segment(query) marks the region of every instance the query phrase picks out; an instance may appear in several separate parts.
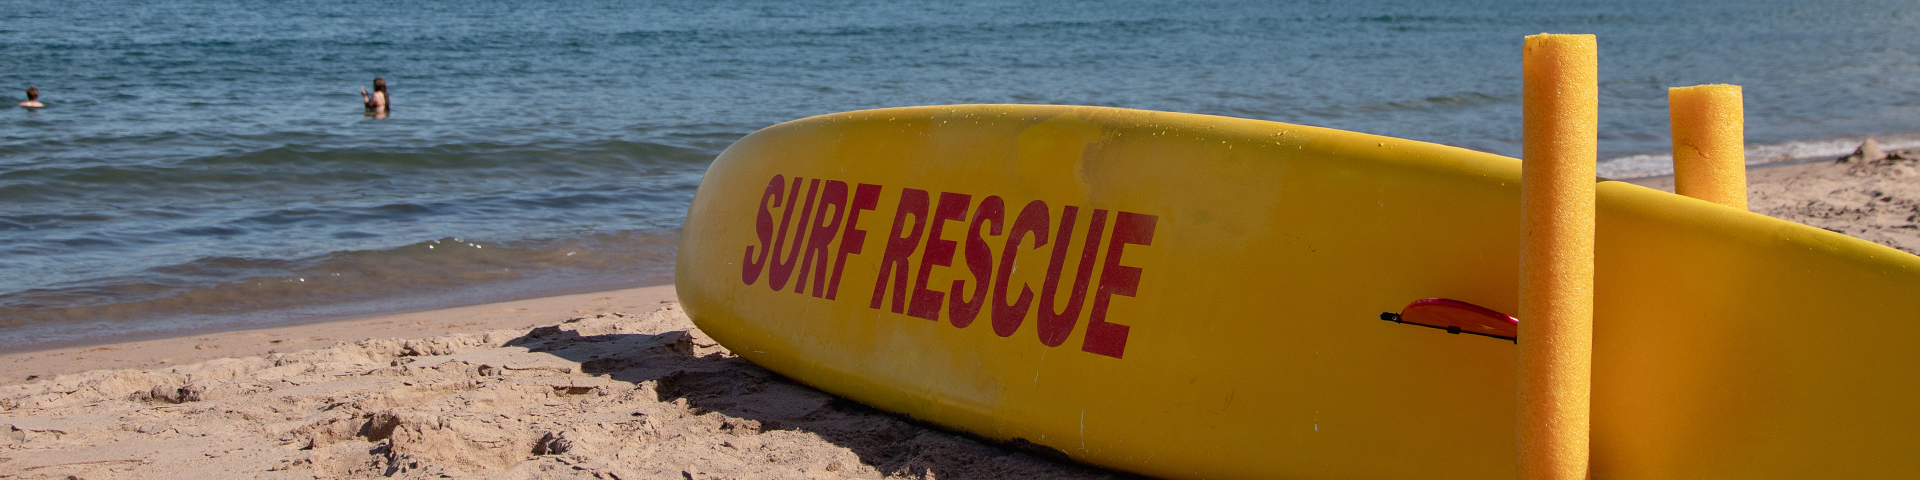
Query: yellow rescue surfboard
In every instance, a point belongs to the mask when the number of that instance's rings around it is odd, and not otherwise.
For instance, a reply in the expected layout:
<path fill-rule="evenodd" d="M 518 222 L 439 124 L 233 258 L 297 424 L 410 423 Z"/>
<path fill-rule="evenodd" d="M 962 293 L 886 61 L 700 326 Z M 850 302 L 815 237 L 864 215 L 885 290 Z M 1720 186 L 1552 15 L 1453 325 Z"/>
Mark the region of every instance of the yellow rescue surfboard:
<path fill-rule="evenodd" d="M 694 323 L 731 350 L 785 376 L 875 407 L 997 440 L 1019 439 L 1061 451 L 1076 461 L 1147 475 L 1182 478 L 1514 478 L 1515 352 L 1513 341 L 1379 321 L 1418 299 L 1445 298 L 1512 314 L 1517 299 L 1520 161 L 1451 147 L 1313 127 L 1200 115 L 1070 106 L 968 105 L 869 110 L 812 117 L 769 127 L 736 142 L 711 164 L 689 211 L 677 260 L 677 290 Z M 1827 231 L 1619 182 L 1599 182 L 1592 446 L 1593 478 L 1887 478 L 1920 472 L 1920 257 Z"/>

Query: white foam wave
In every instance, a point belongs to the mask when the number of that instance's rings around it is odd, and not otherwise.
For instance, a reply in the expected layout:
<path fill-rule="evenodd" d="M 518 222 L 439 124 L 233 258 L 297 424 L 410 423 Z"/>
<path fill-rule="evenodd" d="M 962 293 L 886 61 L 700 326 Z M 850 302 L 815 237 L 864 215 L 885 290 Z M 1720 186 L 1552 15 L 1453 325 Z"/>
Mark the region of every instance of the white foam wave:
<path fill-rule="evenodd" d="M 1746 149 L 1747 164 L 1752 165 L 1820 159 L 1835 159 L 1853 153 L 1869 136 L 1848 136 L 1825 139 L 1796 141 L 1772 144 L 1748 145 Z M 1653 177 L 1673 174 L 1672 158 L 1671 154 L 1638 154 L 1601 160 L 1598 164 L 1599 177 L 1618 179 Z M 1872 136 L 1883 150 L 1920 148 L 1920 132 Z"/>

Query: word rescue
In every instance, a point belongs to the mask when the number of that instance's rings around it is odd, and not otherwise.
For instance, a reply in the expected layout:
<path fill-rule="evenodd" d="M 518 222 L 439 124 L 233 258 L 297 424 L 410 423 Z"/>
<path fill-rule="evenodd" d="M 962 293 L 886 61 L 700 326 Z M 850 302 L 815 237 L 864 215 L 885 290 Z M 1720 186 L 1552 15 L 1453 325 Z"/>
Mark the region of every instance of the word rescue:
<path fill-rule="evenodd" d="M 1130 327 L 1106 321 L 1111 295 L 1135 296 L 1143 269 L 1120 264 L 1127 245 L 1151 246 L 1158 216 L 1093 208 L 1084 218 L 1089 225 L 1078 249 L 1078 264 L 1069 290 L 1060 292 L 1063 272 L 1083 209 L 1068 204 L 1056 212 L 1041 199 L 1025 203 L 1009 221 L 1007 201 L 993 194 L 977 200 L 970 194 L 901 188 L 882 252 L 868 307 L 938 321 L 943 311 L 952 327 L 966 328 L 985 314 L 997 336 L 1011 337 L 1035 310 L 1032 286 L 1022 282 L 1017 297 L 1009 298 L 1016 256 L 1052 244 L 1050 262 L 1038 298 L 1036 329 L 1040 342 L 1050 347 L 1062 345 L 1079 324 L 1096 260 L 1103 265 L 1088 313 L 1082 351 L 1120 359 L 1124 354 Z M 774 291 L 789 291 L 835 301 L 848 256 L 868 254 L 867 230 L 859 229 L 862 213 L 875 210 L 884 192 L 883 186 L 821 179 L 788 178 L 774 174 L 760 198 L 754 226 L 758 244 L 745 247 L 741 280 L 748 286 L 762 281 Z M 944 292 L 928 286 L 934 267 L 951 267 L 964 241 L 964 266 L 973 279 L 970 294 L 967 280 L 954 280 Z M 999 236 L 1006 232 L 1002 245 L 990 245 L 982 235 Z M 952 228 L 965 228 L 957 240 L 950 240 Z M 784 209 L 776 225 L 771 208 Z"/>

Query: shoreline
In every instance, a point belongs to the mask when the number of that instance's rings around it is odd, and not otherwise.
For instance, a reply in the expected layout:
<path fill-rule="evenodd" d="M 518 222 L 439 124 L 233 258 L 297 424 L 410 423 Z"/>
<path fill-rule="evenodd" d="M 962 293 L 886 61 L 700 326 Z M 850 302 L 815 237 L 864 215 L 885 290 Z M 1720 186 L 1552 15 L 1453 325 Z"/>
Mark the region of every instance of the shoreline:
<path fill-rule="evenodd" d="M 531 327 L 562 322 L 567 317 L 639 309 L 677 301 L 672 284 L 553 295 L 506 301 L 397 312 L 311 322 L 279 324 L 233 330 L 212 329 L 125 340 L 113 338 L 97 342 L 60 343 L 0 354 L 0 366 L 10 367 L 0 378 L 0 385 L 16 384 L 30 379 L 104 368 L 153 368 L 225 357 L 259 355 L 325 346 L 329 342 L 347 342 L 386 337 L 409 339 L 456 333 Z M 1749 187 L 1757 193 L 1769 184 L 1792 183 L 1835 163 L 1833 158 L 1815 157 L 1748 164 Z M 1610 179 L 1673 193 L 1673 174 Z M 1790 218 L 1768 211 L 1770 206 L 1764 198 L 1752 202 L 1751 211 L 1852 235 L 1858 235 L 1804 219 Z M 1911 253 L 1920 251 L 1920 241 L 1890 242 L 1883 238 L 1866 239 Z M 1830 195 L 1842 192 L 1828 185 Z"/>
<path fill-rule="evenodd" d="M 452 334 L 528 328 L 559 323 L 569 318 L 620 311 L 650 310 L 662 304 L 677 302 L 673 284 L 572 294 L 326 321 L 235 330 L 202 332 L 160 338 L 63 346 L 0 354 L 0 386 L 23 383 L 31 380 L 101 369 L 155 369 L 221 358 L 258 356 L 324 347 L 339 342 L 352 342 L 380 338 L 418 339 Z"/>
<path fill-rule="evenodd" d="M 619 308 L 638 308 L 640 303 L 651 304 L 675 301 L 672 283 L 657 285 L 541 296 L 521 299 L 425 309 L 402 309 L 392 312 L 311 322 L 282 323 L 232 330 L 210 329 L 163 333 L 153 336 L 113 337 L 97 342 L 52 342 L 19 351 L 0 353 L 0 365 L 18 364 L 20 358 L 30 356 L 73 355 L 111 346 L 113 351 L 167 352 L 166 359 L 207 359 L 240 354 L 260 355 L 296 346 L 312 347 L 315 342 L 340 340 L 328 334 L 350 325 L 370 328 L 369 332 L 400 332 L 404 329 L 377 326 L 396 323 L 415 325 L 437 324 L 439 332 L 453 332 L 455 328 L 472 327 L 460 331 L 482 331 L 492 329 L 530 327 L 540 323 L 556 323 L 561 315 L 604 313 Z M 1749 188 L 1758 194 L 1768 184 L 1792 182 L 1836 161 L 1831 157 L 1808 157 L 1747 164 Z M 1673 193 L 1673 174 L 1604 179 L 1630 183 Z M 266 344 L 245 346 L 249 349 L 216 352 L 228 339 L 238 335 L 276 339 Z M 223 344 L 204 348 L 192 355 L 162 346 L 190 340 Z M 1767 212 L 1768 202 L 1762 199 L 1753 202 L 1750 211 L 1825 228 L 1807 221 Z M 118 359 L 85 363 L 103 368 L 136 368 L 137 363 Z M 20 381 L 26 374 L 15 375 L 10 373 L 0 377 L 0 385 Z M 1885 245 L 1911 252 L 1916 248 L 1874 240 Z M 603 305 L 603 301 L 626 304 L 622 307 Z M 72 373 L 68 369 L 51 373 Z M 1827 193 L 1841 193 L 1838 188 Z"/>
<path fill-rule="evenodd" d="M 1920 132 L 1884 132 L 1877 134 L 1804 139 L 1766 144 L 1750 144 L 1745 147 L 1748 168 L 1791 165 L 1837 159 L 1852 154 L 1864 141 L 1873 140 L 1885 151 L 1920 148 Z M 1624 181 L 1639 179 L 1673 176 L 1672 155 L 1643 153 L 1600 159 L 1598 163 L 1600 177 Z"/>
<path fill-rule="evenodd" d="M 1755 173 L 1771 169 L 1811 164 L 1835 162 L 1835 157 L 1808 157 L 1746 164 L 1750 187 Z M 1661 174 L 1619 178 L 1608 178 L 1602 177 L 1602 180 L 1609 180 L 1630 183 L 1660 190 L 1670 193 L 1674 193 L 1673 179 L 1675 175 L 1671 171 Z"/>
<path fill-rule="evenodd" d="M 501 284 L 472 291 L 438 294 L 438 301 L 425 301 L 417 297 L 401 297 L 277 307 L 253 312 L 211 315 L 212 323 L 196 326 L 192 315 L 162 314 L 174 327 L 146 325 L 130 329 L 119 329 L 113 324 L 135 322 L 132 318 L 56 326 L 37 321 L 9 328 L 18 334 L 11 342 L 0 342 L 0 359 L 8 355 L 216 334 L 236 330 L 258 330 L 435 311 L 463 306 L 475 301 L 493 303 L 597 292 L 574 281 L 536 287 L 532 298 L 503 292 Z M 1866 138 L 1884 138 L 1883 149 L 1920 148 L 1920 132 L 1870 135 L 1855 135 L 1748 146 L 1748 156 L 1762 160 L 1746 165 L 1751 176 L 1762 170 L 1828 161 L 1843 154 L 1841 145 L 1854 145 Z M 1664 155 L 1641 154 L 1605 159 L 1599 165 L 1602 179 L 1638 184 L 1672 192 L 1670 158 Z M 1649 170 L 1641 165 L 1650 161 L 1668 166 Z M 63 331 L 66 337 L 44 335 L 47 331 Z M 1617 173 L 1626 173 L 1635 176 L 1607 177 Z M 329 255 L 355 252 L 334 252 Z M 293 281 L 291 277 L 277 280 Z"/>

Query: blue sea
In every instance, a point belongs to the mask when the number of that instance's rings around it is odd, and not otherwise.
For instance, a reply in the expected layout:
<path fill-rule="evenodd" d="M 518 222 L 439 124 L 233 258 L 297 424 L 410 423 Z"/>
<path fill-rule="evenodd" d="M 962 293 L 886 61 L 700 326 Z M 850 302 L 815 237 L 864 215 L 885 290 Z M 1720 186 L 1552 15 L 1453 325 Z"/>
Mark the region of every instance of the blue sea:
<path fill-rule="evenodd" d="M 1522 36 L 1542 32 L 1599 34 L 1603 172 L 1632 173 L 1629 163 L 1668 151 L 1666 87 L 1727 82 L 1745 87 L 1749 143 L 1819 155 L 1869 134 L 1894 139 L 1920 130 L 1920 12 L 1904 1 L 1515 2 L 1511 1 L 825 1 L 484 0 L 428 1 L 2 0 L 0 4 L 0 91 L 9 107 L 37 86 L 47 107 L 0 109 L 0 352 L 334 319 L 559 294 L 669 283 L 678 228 L 708 162 L 734 140 L 770 124 L 818 114 L 890 106 L 971 103 L 1081 104 L 1199 113 L 1323 126 L 1446 144 L 1513 156 L 1519 153 Z M 358 92 L 377 76 L 390 85 L 393 112 L 385 119 L 364 116 Z"/>

